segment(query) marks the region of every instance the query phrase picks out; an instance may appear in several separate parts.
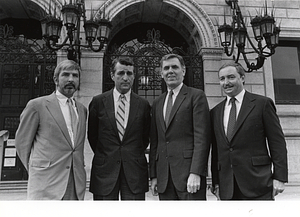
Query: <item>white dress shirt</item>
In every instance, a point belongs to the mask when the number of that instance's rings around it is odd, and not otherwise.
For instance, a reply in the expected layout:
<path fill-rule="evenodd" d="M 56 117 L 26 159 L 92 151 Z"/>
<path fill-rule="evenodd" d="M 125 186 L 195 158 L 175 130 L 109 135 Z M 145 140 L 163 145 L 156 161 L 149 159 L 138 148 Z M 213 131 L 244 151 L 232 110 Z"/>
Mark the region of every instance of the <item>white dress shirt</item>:
<path fill-rule="evenodd" d="M 74 145 L 73 132 L 72 127 L 70 113 L 69 108 L 67 102 L 67 100 L 68 98 L 62 94 L 57 90 L 56 92 L 56 96 L 59 102 L 60 107 L 66 124 L 67 126 L 68 131 L 72 142 L 73 147 Z M 78 119 L 78 114 L 77 110 L 75 106 L 75 102 L 73 97 L 71 98 L 69 98 L 73 101 L 72 106 L 74 110 L 77 117 Z"/>
<path fill-rule="evenodd" d="M 227 96 L 227 100 L 225 104 L 224 113 L 224 117 L 223 121 L 225 133 L 227 133 L 227 129 L 231 107 L 232 106 L 230 102 L 231 97 Z M 240 110 L 243 100 L 245 92 L 244 88 L 239 94 L 234 97 L 236 100 L 235 99 L 236 107 L 236 120 L 239 114 Z"/>
<path fill-rule="evenodd" d="M 183 85 L 183 83 L 181 83 L 181 84 L 176 87 L 176 88 L 171 91 L 173 91 L 172 102 L 174 106 L 174 103 Z M 163 116 L 165 120 L 166 111 L 167 103 L 169 95 L 169 92 L 172 90 L 168 88 L 168 94 L 167 92 L 166 96 L 163 109 Z"/>
<path fill-rule="evenodd" d="M 125 94 L 124 93 L 125 99 L 125 113 L 124 128 L 126 129 L 128 121 L 130 105 L 130 101 L 131 89 Z M 120 102 L 121 104 L 120 97 L 121 93 L 118 92 L 116 88 L 114 88 L 113 93 L 114 102 L 115 114 L 116 117 L 117 113 L 117 109 L 119 105 Z"/>

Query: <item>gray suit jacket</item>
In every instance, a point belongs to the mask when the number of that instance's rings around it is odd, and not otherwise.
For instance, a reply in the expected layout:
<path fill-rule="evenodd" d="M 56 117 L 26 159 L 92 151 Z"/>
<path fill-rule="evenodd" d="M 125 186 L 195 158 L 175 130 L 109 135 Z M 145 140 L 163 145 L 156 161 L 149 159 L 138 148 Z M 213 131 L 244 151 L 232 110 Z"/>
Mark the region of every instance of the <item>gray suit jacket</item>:
<path fill-rule="evenodd" d="M 51 200 L 56 199 L 60 200 L 64 195 L 68 181 L 71 166 L 73 166 L 74 173 L 74 177 L 78 199 L 84 199 L 86 184 L 86 173 L 84 167 L 84 146 L 86 131 L 86 127 L 87 109 L 81 104 L 76 102 L 79 118 L 79 123 L 77 136 L 73 147 L 67 128 L 66 124 L 57 99 L 54 93 L 50 95 L 30 100 L 20 117 L 20 124 L 16 134 L 15 143 L 18 155 L 27 170 L 29 174 L 28 187 L 28 199 L 42 199 Z"/>

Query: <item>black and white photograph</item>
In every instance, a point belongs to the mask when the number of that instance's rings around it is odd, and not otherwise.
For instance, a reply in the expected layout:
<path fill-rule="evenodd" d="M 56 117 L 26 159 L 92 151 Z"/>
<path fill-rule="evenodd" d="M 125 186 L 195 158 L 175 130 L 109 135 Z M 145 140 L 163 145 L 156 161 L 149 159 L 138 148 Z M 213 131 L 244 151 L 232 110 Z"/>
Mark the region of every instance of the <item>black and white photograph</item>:
<path fill-rule="evenodd" d="M 65 215 L 79 216 L 99 213 L 106 216 L 181 216 L 185 215 L 278 216 L 299 214 L 300 198 L 300 0 L 0 0 L 0 212 L 5 216 Z"/>

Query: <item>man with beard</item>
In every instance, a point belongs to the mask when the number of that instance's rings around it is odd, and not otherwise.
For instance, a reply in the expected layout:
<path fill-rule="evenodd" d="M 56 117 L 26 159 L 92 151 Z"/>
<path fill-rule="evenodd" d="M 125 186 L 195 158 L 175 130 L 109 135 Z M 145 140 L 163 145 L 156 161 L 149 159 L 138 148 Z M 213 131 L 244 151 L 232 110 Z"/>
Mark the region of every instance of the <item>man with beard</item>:
<path fill-rule="evenodd" d="M 65 60 L 58 64 L 54 72 L 54 81 L 56 85 L 56 91 L 50 95 L 30 100 L 20 116 L 20 124 L 16 133 L 15 143 L 18 155 L 29 174 L 28 187 L 27 193 L 28 199 L 35 200 L 83 200 L 86 186 L 86 173 L 84 167 L 84 155 L 83 155 L 86 130 L 87 109 L 80 103 L 74 100 L 73 94 L 78 90 L 81 70 L 79 65 L 75 62 L 71 60 Z"/>
<path fill-rule="evenodd" d="M 221 67 L 219 71 L 219 79 L 221 87 L 227 96 L 222 102 L 212 109 L 211 114 L 211 118 L 213 130 L 212 151 L 212 175 L 213 187 L 212 191 L 216 196 L 222 200 L 273 200 L 276 195 L 284 191 L 284 183 L 288 181 L 287 155 L 286 144 L 274 103 L 270 98 L 256 94 L 250 93 L 244 89 L 245 76 L 245 72 L 243 68 L 240 64 L 233 62 L 229 62 Z"/>

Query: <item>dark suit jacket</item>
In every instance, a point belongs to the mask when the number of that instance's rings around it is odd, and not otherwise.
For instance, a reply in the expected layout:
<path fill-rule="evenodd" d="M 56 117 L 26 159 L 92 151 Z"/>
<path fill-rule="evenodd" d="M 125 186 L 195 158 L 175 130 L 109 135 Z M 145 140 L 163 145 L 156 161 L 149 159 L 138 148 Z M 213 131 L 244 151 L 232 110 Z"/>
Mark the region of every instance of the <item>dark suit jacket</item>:
<path fill-rule="evenodd" d="M 28 171 L 29 175 L 27 195 L 28 193 L 28 199 L 39 200 L 43 199 L 48 200 L 61 200 L 64 195 L 68 182 L 71 166 L 73 166 L 75 186 L 78 199 L 83 200 L 84 198 L 86 186 L 86 172 L 84 168 L 84 145 L 86 133 L 86 127 L 87 109 L 80 103 L 76 101 L 76 105 L 79 117 L 79 123 L 77 135 L 73 147 L 61 109 L 55 93 L 47 96 L 37 98 L 29 101 L 26 107 L 23 111 L 20 118 L 20 124 L 16 134 L 15 145 L 19 156 L 23 164 Z"/>
<path fill-rule="evenodd" d="M 92 165 L 90 187 L 91 192 L 98 195 L 108 195 L 113 189 L 119 176 L 121 165 L 123 165 L 125 175 L 130 188 L 133 193 L 143 193 L 148 191 L 148 169 L 145 154 L 145 150 L 149 144 L 150 116 L 150 106 L 147 100 L 143 99 L 134 93 L 131 94 L 130 103 L 130 110 L 126 129 L 122 143 L 118 134 L 115 116 L 115 111 L 113 97 L 113 89 L 93 98 L 89 106 L 88 131 L 88 139 L 94 154 Z"/>
<path fill-rule="evenodd" d="M 220 195 L 221 199 L 231 199 L 233 192 L 233 178 L 234 176 L 241 191 L 245 196 L 253 198 L 263 195 L 272 190 L 272 179 L 276 179 L 283 182 L 287 182 L 288 177 L 287 164 L 287 153 L 285 139 L 280 125 L 275 106 L 272 100 L 266 97 L 250 93 L 246 91 L 237 121 L 233 138 L 229 143 L 226 137 L 224 130 L 223 123 L 225 100 L 212 109 L 211 116 L 213 130 L 212 165 L 212 172 L 213 184 L 219 184 L 220 188 Z M 274 172 L 271 171 L 272 164 Z"/>
<path fill-rule="evenodd" d="M 176 188 L 180 191 L 187 191 L 187 180 L 190 173 L 198 174 L 205 177 L 206 173 L 209 149 L 210 129 L 209 110 L 207 100 L 203 91 L 183 85 L 175 101 L 171 111 L 169 125 L 165 126 L 163 114 L 163 107 L 166 96 L 166 92 L 154 101 L 152 110 L 151 131 L 150 156 L 150 174 L 151 178 L 157 178 L 158 182 L 158 192 L 162 194 L 165 190 L 168 182 L 169 168 L 171 173 L 173 182 Z"/>

